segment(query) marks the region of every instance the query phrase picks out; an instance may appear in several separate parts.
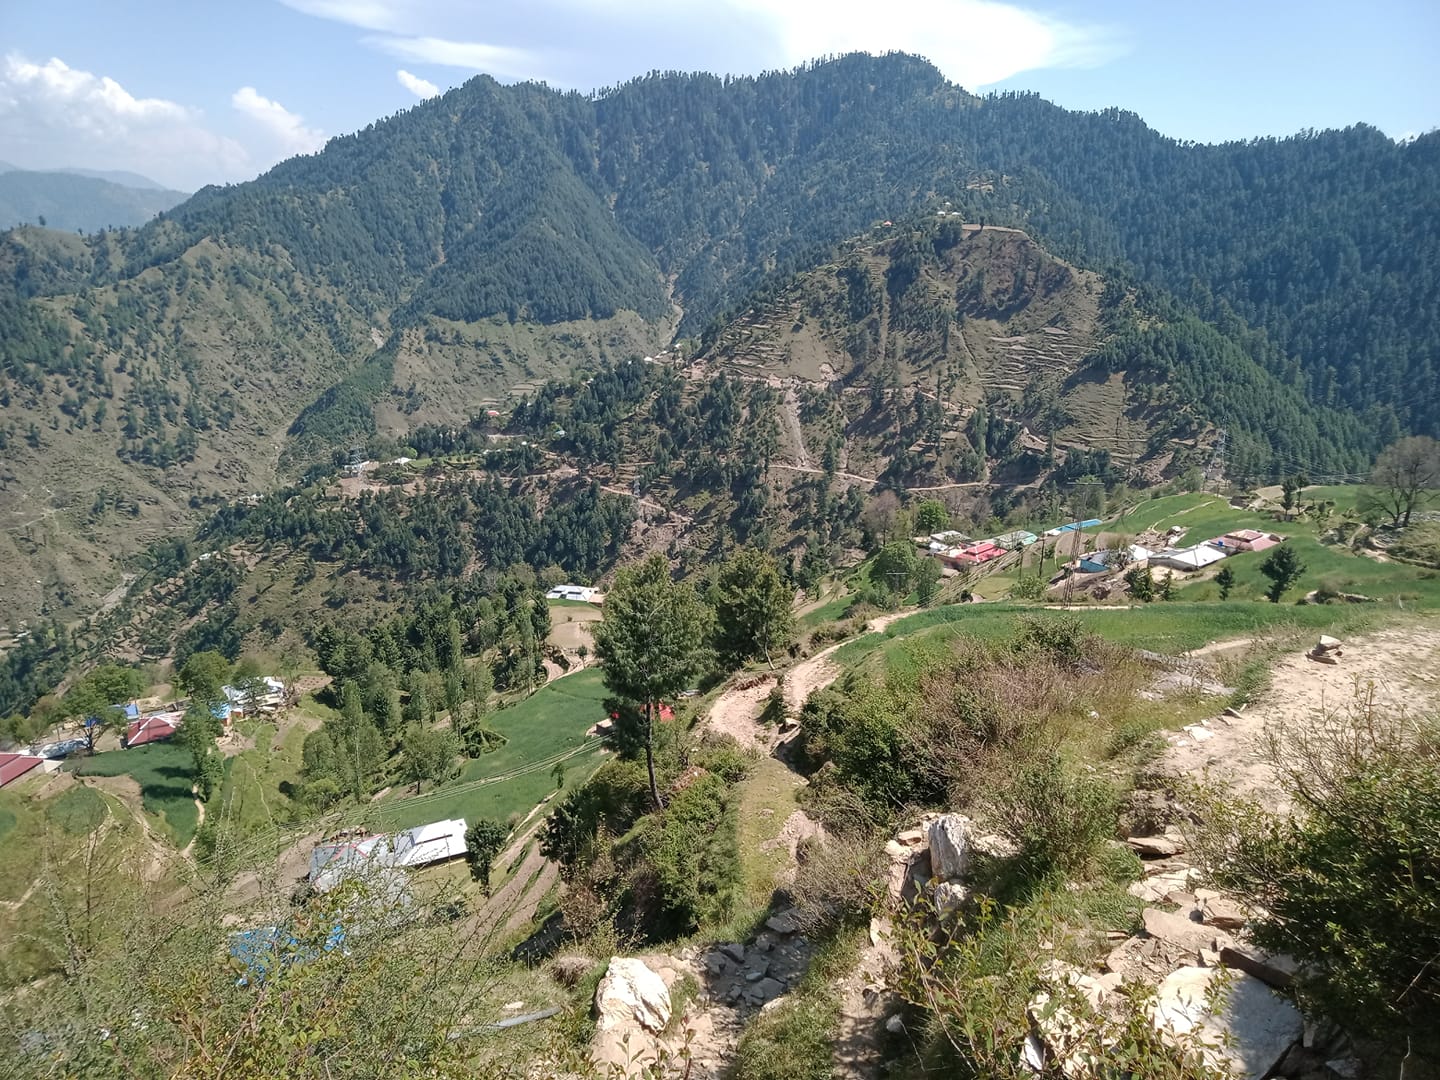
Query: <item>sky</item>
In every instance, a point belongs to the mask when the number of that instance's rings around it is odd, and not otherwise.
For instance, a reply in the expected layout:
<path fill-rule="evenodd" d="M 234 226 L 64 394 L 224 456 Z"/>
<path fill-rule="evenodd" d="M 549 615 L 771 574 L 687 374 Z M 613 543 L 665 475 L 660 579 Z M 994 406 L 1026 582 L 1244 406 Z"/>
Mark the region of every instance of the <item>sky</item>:
<path fill-rule="evenodd" d="M 1131 109 L 1165 135 L 1206 143 L 1368 123 L 1399 139 L 1440 127 L 1440 3 L 1435 0 L 1245 0 L 1037 0 L 1033 4 L 978 0 L 298 0 L 0 0 L 0 161 L 24 168 L 80 167 L 134 171 L 181 190 L 242 180 L 483 73 L 507 82 L 529 78 L 588 92 L 657 69 L 743 74 L 786 68 L 829 53 L 901 50 L 926 56 L 952 81 L 974 92 L 1032 90 L 1070 109 Z"/>

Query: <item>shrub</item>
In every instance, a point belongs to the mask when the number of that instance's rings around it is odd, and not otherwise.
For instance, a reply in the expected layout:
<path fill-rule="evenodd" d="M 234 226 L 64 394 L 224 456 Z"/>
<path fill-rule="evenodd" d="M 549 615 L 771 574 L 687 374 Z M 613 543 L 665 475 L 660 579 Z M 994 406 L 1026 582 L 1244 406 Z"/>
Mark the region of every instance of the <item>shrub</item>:
<path fill-rule="evenodd" d="M 1079 870 L 1095 853 L 1101 842 L 1113 833 L 1116 821 L 1116 795 L 1111 787 L 1094 775 L 1068 767 L 1056 751 L 1047 751 L 1020 765 L 1011 782 L 992 793 L 986 801 L 994 824 L 1020 848 L 1019 863 L 1027 876 L 1039 877 L 1055 872 L 1066 874 Z"/>
<path fill-rule="evenodd" d="M 1046 585 L 1044 580 L 1036 574 L 1028 577 L 1021 577 L 1015 581 L 1010 590 L 1010 596 L 1015 599 L 1030 601 L 1038 600 L 1044 597 Z"/>
<path fill-rule="evenodd" d="M 1262 912 L 1253 929 L 1262 946 L 1288 952 L 1306 960 L 1297 987 L 1302 1000 L 1324 1013 L 1345 1018 L 1354 1031 L 1398 1043 L 1412 1039 L 1415 1052 L 1440 1057 L 1440 1034 L 1432 1020 L 1440 1011 L 1440 797 L 1440 724 L 1382 713 L 1367 696 L 1347 710 L 1271 733 L 1266 751 L 1296 809 L 1291 817 L 1277 817 L 1245 802 L 1206 791 L 1191 794 L 1205 822 L 1198 836 L 1198 855 L 1212 878 Z"/>
<path fill-rule="evenodd" d="M 1087 633 L 1081 620 L 1073 615 L 1057 616 L 1021 616 L 1013 642 L 1016 650 L 1023 653 L 1042 653 L 1062 669 L 1077 671 L 1084 665 L 1086 652 L 1094 642 L 1094 636 Z"/>

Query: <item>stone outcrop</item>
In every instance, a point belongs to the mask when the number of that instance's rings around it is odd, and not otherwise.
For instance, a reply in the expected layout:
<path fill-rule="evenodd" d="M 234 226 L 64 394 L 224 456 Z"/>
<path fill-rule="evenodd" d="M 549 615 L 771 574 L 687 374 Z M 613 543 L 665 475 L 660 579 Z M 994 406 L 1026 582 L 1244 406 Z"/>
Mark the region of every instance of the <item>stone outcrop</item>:
<path fill-rule="evenodd" d="M 942 881 L 952 881 L 964 878 L 969 868 L 972 845 L 972 824 L 969 818 L 958 814 L 944 814 L 931 823 L 928 830 L 931 864 L 934 875 Z"/>
<path fill-rule="evenodd" d="M 1298 1010 L 1261 981 L 1245 973 L 1206 967 L 1184 967 L 1173 972 L 1159 985 L 1151 1016 L 1158 1030 L 1175 1038 L 1196 1039 L 1208 1059 L 1227 1066 L 1238 1080 L 1264 1080 L 1303 1036 L 1305 1024 Z"/>
<path fill-rule="evenodd" d="M 600 1066 L 620 1066 L 627 1075 L 633 1075 L 653 1056 L 654 1036 L 663 1030 L 670 1021 L 671 1005 L 669 990 L 660 976 L 639 959 L 613 956 L 595 994 L 596 1025 L 591 1047 L 591 1059 Z"/>

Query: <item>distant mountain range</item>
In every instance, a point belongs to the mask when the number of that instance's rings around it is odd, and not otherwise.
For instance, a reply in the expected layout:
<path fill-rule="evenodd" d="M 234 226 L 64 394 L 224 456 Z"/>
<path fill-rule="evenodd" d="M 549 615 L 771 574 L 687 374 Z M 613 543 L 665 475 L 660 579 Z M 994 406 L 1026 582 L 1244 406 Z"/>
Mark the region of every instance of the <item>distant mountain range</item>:
<path fill-rule="evenodd" d="M 170 190 L 142 175 L 130 172 L 67 168 L 51 170 L 27 170 L 0 161 L 0 228 L 29 224 L 67 231 L 92 231 L 141 225 L 188 198 L 188 193 Z"/>
<path fill-rule="evenodd" d="M 974 483 L 1001 432 L 1028 432 L 1047 458 L 1078 448 L 1163 471 L 1204 458 L 1219 428 L 1228 430 L 1231 465 L 1249 477 L 1354 475 L 1401 432 L 1440 434 L 1440 132 L 1398 145 L 1370 126 L 1207 147 L 1168 140 L 1125 111 L 1069 112 L 1028 93 L 974 97 L 918 57 L 852 55 L 752 78 L 656 73 L 592 97 L 480 77 L 243 184 L 206 188 L 141 227 L 78 237 L 47 211 L 47 228 L 0 233 L 0 552 L 22 585 L 0 593 L 19 612 L 87 606 L 122 556 L 166 535 L 213 501 L 264 489 L 343 448 L 431 423 L 449 426 L 600 363 L 648 356 L 679 338 L 723 370 L 924 391 L 946 407 L 897 441 L 855 447 L 874 474 Z M 950 432 L 983 403 L 991 432 L 960 442 Z M 1047 292 L 1065 265 L 1098 294 Z M 48 187 L 106 181 L 50 173 Z M 1026 239 L 1000 243 L 993 226 L 1022 229 Z M 837 438 L 854 443 L 856 428 L 835 418 Z"/>

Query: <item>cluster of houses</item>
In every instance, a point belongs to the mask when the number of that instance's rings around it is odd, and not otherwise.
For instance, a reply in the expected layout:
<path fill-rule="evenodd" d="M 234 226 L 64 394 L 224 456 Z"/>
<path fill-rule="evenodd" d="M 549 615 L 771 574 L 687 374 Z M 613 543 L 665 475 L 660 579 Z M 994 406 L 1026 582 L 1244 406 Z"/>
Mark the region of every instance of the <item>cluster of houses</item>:
<path fill-rule="evenodd" d="M 326 893 L 350 878 L 382 879 L 394 875 L 390 872 L 434 864 L 464 856 L 467 851 L 465 835 L 468 823 L 463 819 L 448 819 L 388 834 L 372 834 L 362 831 L 354 831 L 318 845 L 312 852 L 307 880 L 315 892 Z"/>
<path fill-rule="evenodd" d="M 916 541 L 945 566 L 959 571 L 995 561 L 1010 552 L 1022 550 L 1038 542 L 1038 537 L 1029 531 L 1017 530 L 990 539 L 973 540 L 958 531 L 947 530 Z"/>
<path fill-rule="evenodd" d="M 1101 550 L 1081 556 L 1071 567 L 1083 573 L 1100 573 L 1117 568 L 1117 564 L 1136 565 L 1193 573 L 1220 562 L 1229 556 L 1244 552 L 1265 550 L 1277 546 L 1286 539 L 1281 535 L 1248 529 L 1234 531 L 1189 547 L 1168 546 L 1152 548 L 1137 544 L 1128 546 L 1121 558 L 1121 549 Z M 1169 534 L 1170 539 L 1182 536 L 1184 529 L 1176 526 Z"/>
<path fill-rule="evenodd" d="M 265 676 L 239 687 L 228 685 L 221 687 L 223 699 L 212 706 L 211 713 L 228 730 L 235 719 L 273 714 L 284 706 L 286 687 L 280 679 Z M 181 727 L 188 702 L 176 701 L 154 711 L 142 713 L 136 702 L 113 706 L 126 714 L 127 726 L 122 741 L 123 747 L 132 748 L 171 738 Z"/>
<path fill-rule="evenodd" d="M 1082 555 L 1069 564 L 1068 569 L 1082 573 L 1100 573 L 1126 566 L 1141 565 L 1192 573 L 1218 563 L 1228 556 L 1242 552 L 1265 550 L 1284 542 L 1285 536 L 1244 528 L 1188 547 L 1175 546 L 1186 530 L 1178 526 L 1170 531 L 1163 545 L 1149 546 L 1134 544 L 1122 549 L 1100 550 Z M 960 571 L 992 563 L 1010 553 L 1023 550 L 1040 541 L 1041 537 L 1029 531 L 1017 530 L 987 539 L 974 540 L 957 531 L 949 530 L 916 539 L 917 545 L 945 566 Z M 1066 534 L 1102 526 L 1100 518 L 1067 523 L 1043 532 L 1044 539 L 1058 539 Z"/>

